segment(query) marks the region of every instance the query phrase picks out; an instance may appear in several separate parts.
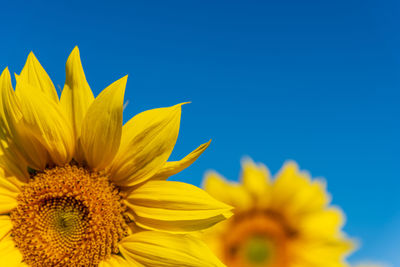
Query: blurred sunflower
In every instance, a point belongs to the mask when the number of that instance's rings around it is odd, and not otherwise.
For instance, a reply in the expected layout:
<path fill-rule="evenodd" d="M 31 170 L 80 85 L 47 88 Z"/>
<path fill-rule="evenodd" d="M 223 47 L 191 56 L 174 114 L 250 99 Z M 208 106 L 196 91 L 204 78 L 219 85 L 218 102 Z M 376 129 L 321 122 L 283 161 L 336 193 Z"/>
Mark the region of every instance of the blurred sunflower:
<path fill-rule="evenodd" d="M 269 172 L 264 165 L 255 163 L 249 159 L 245 159 L 242 164 L 241 184 L 228 182 L 218 174 L 214 172 L 207 173 L 204 182 L 204 188 L 211 195 L 224 202 L 235 207 L 234 214 L 229 220 L 218 224 L 204 232 L 203 238 L 217 255 L 227 266 L 234 267 L 338 267 L 347 266 L 343 257 L 353 249 L 353 243 L 344 236 L 340 229 L 343 223 L 343 214 L 339 209 L 329 206 L 330 199 L 326 191 L 324 182 L 320 180 L 312 181 L 307 173 L 299 171 L 295 162 L 286 163 L 275 179 L 271 180 Z"/>
<path fill-rule="evenodd" d="M 185 266 L 221 266 L 220 262 L 201 241 L 185 233 L 207 228 L 231 215 L 229 206 L 214 199 L 201 189 L 185 183 L 164 181 L 170 176 L 179 172 L 194 162 L 210 143 L 202 145 L 180 161 L 167 162 L 178 136 L 182 104 L 171 107 L 146 111 L 135 116 L 123 126 L 123 101 L 127 76 L 105 88 L 95 99 L 86 80 L 82 67 L 78 48 L 74 48 L 67 61 L 66 68 L 66 81 L 60 100 L 51 80 L 34 55 L 30 54 L 20 75 L 16 76 L 17 84 L 14 92 L 8 69 L 4 70 L 0 78 L 0 148 L 0 261 L 2 266 Z"/>

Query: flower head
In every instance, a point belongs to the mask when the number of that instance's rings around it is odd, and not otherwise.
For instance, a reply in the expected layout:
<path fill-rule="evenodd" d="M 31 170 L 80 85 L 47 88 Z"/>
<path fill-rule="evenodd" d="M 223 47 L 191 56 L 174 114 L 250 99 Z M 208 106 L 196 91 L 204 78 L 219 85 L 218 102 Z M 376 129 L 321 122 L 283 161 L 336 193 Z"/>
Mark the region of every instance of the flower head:
<path fill-rule="evenodd" d="M 32 266 L 215 266 L 222 265 L 202 242 L 187 233 L 207 228 L 231 215 L 229 206 L 216 200 L 200 189 L 185 183 L 166 181 L 168 177 L 181 171 L 193 163 L 208 146 L 209 142 L 202 145 L 180 161 L 167 162 L 178 136 L 182 104 L 146 111 L 137 115 L 123 125 L 123 100 L 127 77 L 123 77 L 106 88 L 95 98 L 86 80 L 82 67 L 78 48 L 75 48 L 66 62 L 66 82 L 60 100 L 50 78 L 32 53 L 28 57 L 26 64 L 21 73 L 16 76 L 16 88 L 14 92 L 8 68 L 0 75 L 0 262 L 9 266 L 27 265 Z"/>
<path fill-rule="evenodd" d="M 353 243 L 346 238 L 340 230 L 343 220 L 343 215 L 340 210 L 329 205 L 330 200 L 325 190 L 325 183 L 320 180 L 311 180 L 308 174 L 299 170 L 294 162 L 286 163 L 275 179 L 271 179 L 268 169 L 263 164 L 256 164 L 249 159 L 244 159 L 242 166 L 241 184 L 229 182 L 213 171 L 206 174 L 204 185 L 206 191 L 216 198 L 235 207 L 234 214 L 230 219 L 215 226 L 204 233 L 204 238 L 212 249 L 227 266 L 238 267 L 297 267 L 346 266 L 343 260 L 345 254 L 352 249 Z"/>

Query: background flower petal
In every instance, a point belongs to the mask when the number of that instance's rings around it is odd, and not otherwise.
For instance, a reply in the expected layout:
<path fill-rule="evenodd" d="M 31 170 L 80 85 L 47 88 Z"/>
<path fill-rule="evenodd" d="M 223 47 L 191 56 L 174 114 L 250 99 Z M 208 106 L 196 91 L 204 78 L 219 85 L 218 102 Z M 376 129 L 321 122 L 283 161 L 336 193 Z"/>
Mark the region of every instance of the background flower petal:
<path fill-rule="evenodd" d="M 254 202 L 249 193 L 241 185 L 235 184 L 229 182 L 219 174 L 213 171 L 210 171 L 206 173 L 203 184 L 205 191 L 215 198 L 234 207 L 238 210 L 245 210 L 251 207 Z"/>
<path fill-rule="evenodd" d="M 256 164 L 252 159 L 246 157 L 242 161 L 242 171 L 241 178 L 243 185 L 248 192 L 255 198 L 259 199 L 264 197 L 268 194 L 268 190 L 270 179 L 270 175 L 269 171 L 265 165 L 260 163 Z"/>

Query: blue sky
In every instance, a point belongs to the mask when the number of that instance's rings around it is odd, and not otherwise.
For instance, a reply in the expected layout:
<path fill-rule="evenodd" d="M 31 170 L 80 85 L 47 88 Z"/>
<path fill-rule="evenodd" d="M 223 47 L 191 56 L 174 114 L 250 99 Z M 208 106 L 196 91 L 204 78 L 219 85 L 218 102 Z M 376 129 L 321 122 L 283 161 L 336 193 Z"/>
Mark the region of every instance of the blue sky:
<path fill-rule="evenodd" d="M 29 52 L 33 50 L 56 84 L 62 88 L 65 78 L 65 60 L 74 46 L 79 45 L 88 81 L 96 94 L 116 79 L 129 74 L 126 98 L 129 102 L 124 115 L 126 119 L 143 110 L 189 101 L 193 104 L 184 106 L 180 136 L 172 158 L 179 158 L 212 137 L 212 145 L 194 165 L 173 178 L 200 186 L 204 170 L 215 169 L 231 179 L 237 179 L 240 159 L 244 154 L 268 165 L 274 174 L 287 159 L 296 160 L 302 168 L 310 171 L 314 177 L 326 177 L 334 204 L 343 207 L 348 219 L 345 230 L 363 243 L 362 249 L 351 257 L 352 262 L 367 259 L 387 262 L 399 267 L 398 245 L 400 241 L 399 181 L 400 121 L 400 5 L 398 1 L 340 1 L 112 1 L 95 1 L 82 3 L 78 1 L 9 1 L 2 3 L 0 55 L 0 68 L 9 66 L 11 71 L 19 73 Z"/>

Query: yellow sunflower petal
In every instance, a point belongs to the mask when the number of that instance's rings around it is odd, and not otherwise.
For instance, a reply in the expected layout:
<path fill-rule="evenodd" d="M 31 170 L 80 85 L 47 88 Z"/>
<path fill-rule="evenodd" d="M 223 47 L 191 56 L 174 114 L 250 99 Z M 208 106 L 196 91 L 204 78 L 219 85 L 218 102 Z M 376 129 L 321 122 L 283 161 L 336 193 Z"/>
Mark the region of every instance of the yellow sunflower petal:
<path fill-rule="evenodd" d="M 75 138 L 76 141 L 80 139 L 82 122 L 90 105 L 92 104 L 94 97 L 92 92 L 88 84 L 83 70 L 78 47 L 75 47 L 68 58 L 66 65 L 66 81 L 61 95 L 60 104 L 64 108 L 66 115 L 72 126 Z M 81 161 L 83 160 L 83 152 L 81 147 L 77 144 L 75 155 L 76 160 Z"/>
<path fill-rule="evenodd" d="M 17 196 L 19 195 L 22 184 L 17 178 L 13 177 L 6 177 L 4 172 L 3 169 L 0 169 L 0 214 L 3 214 L 8 213 L 17 206 Z"/>
<path fill-rule="evenodd" d="M 46 148 L 53 162 L 59 165 L 63 165 L 71 161 L 75 142 L 70 125 L 65 117 L 64 113 L 57 103 L 53 101 L 46 95 L 36 90 L 28 83 L 21 79 L 17 79 L 17 87 L 16 91 L 20 92 L 19 95 L 19 102 L 26 132 L 31 134 Z"/>
<path fill-rule="evenodd" d="M 17 116 L 14 114 L 8 114 L 8 110 L 6 108 L 7 102 L 9 101 L 8 97 L 8 93 L 13 90 L 10 73 L 7 67 L 3 70 L 3 71 L 0 77 L 0 88 L 1 92 L 0 105 L 0 113 L 1 117 L 0 120 L 2 129 L 0 132 L 2 140 L 3 139 L 7 138 L 7 134 L 10 130 L 10 126 L 8 120 L 7 121 L 8 116 L 12 115 Z M 18 114 L 20 118 L 20 116 L 22 115 Z M 15 110 L 10 110 L 13 111 Z"/>
<path fill-rule="evenodd" d="M 343 267 L 348 266 L 344 261 L 344 257 L 354 249 L 354 245 L 353 242 L 343 239 L 342 240 L 338 239 L 330 238 L 332 239 L 318 240 L 298 240 L 297 242 L 293 242 L 292 247 L 296 252 L 296 258 L 298 258 L 300 263 L 301 262 L 305 264 L 301 266 L 313 266 L 317 267 L 321 266 L 336 267 Z"/>
<path fill-rule="evenodd" d="M 153 179 L 161 179 L 159 180 L 165 179 L 180 172 L 190 166 L 208 147 L 211 142 L 211 139 L 210 141 L 204 144 L 200 145 L 200 146 L 185 157 L 179 161 L 175 161 L 167 162 L 164 165 L 152 178 Z"/>
<path fill-rule="evenodd" d="M 120 241 L 120 250 L 123 256 L 127 258 L 130 258 L 146 266 L 168 267 L 183 266 L 192 267 L 224 266 L 209 249 L 203 242 L 189 235 L 182 235 L 172 234 L 150 231 L 146 231 L 134 234 Z"/>
<path fill-rule="evenodd" d="M 110 258 L 104 261 L 100 262 L 98 266 L 101 267 L 141 267 L 142 265 L 138 263 L 133 261 L 134 260 L 129 260 L 129 261 L 118 255 L 112 255 Z"/>
<path fill-rule="evenodd" d="M 229 183 L 227 180 L 217 173 L 213 171 L 208 171 L 205 176 L 203 187 L 211 196 L 219 200 L 232 206 L 237 210 L 245 210 L 250 208 L 254 204 L 253 200 L 248 192 L 241 186 L 237 184 Z"/>
<path fill-rule="evenodd" d="M 10 74 L 7 68 L 6 68 L 0 77 L 0 87 L 1 91 L 0 102 L 0 120 L 1 126 L 0 137 L 3 141 L 0 142 L 0 146 L 2 151 L 1 162 L 5 169 L 14 175 L 21 178 L 27 178 L 27 164 L 36 169 L 40 169 L 46 165 L 47 159 L 47 153 L 44 147 L 39 144 L 38 141 L 31 138 L 23 138 L 30 134 L 30 133 L 23 130 L 22 116 L 12 87 Z"/>
<path fill-rule="evenodd" d="M 10 232 L 13 226 L 12 223 L 10 216 L 6 215 L 0 215 L 0 241 L 7 236 Z"/>
<path fill-rule="evenodd" d="M 298 214 L 302 214 L 306 212 L 318 211 L 325 207 L 330 201 L 330 195 L 326 191 L 326 185 L 325 181 L 321 180 L 315 180 L 311 182 L 306 186 L 299 187 L 296 193 L 294 194 L 293 199 L 294 200 L 292 204 L 288 210 L 289 212 Z"/>
<path fill-rule="evenodd" d="M 8 152 L 14 152 L 13 150 L 9 150 L 8 147 L 3 147 L 1 144 L 0 149 L 0 168 L 5 169 L 7 173 L 7 175 L 18 177 L 20 180 L 24 181 L 28 181 L 29 177 L 28 168 L 27 164 L 22 160 L 18 161 L 17 159 L 18 157 L 11 154 Z M 5 154 L 9 154 L 6 157 Z"/>
<path fill-rule="evenodd" d="M 288 207 L 293 203 L 295 195 L 299 188 L 304 188 L 308 186 L 309 180 L 305 177 L 301 177 L 299 174 L 299 169 L 297 163 L 290 161 L 286 162 L 277 175 L 271 190 L 271 197 L 272 199 L 271 204 L 273 208 L 277 208 Z"/>
<path fill-rule="evenodd" d="M 242 181 L 245 188 L 252 196 L 258 202 L 262 202 L 264 205 L 268 201 L 270 188 L 270 176 L 269 171 L 265 165 L 261 164 L 256 164 L 249 158 L 244 158 L 242 161 Z"/>
<path fill-rule="evenodd" d="M 8 175 L 17 177 L 22 180 L 25 181 L 29 180 L 28 166 L 25 160 L 21 157 L 16 148 L 14 142 L 8 139 L 8 144 L 1 136 L 0 141 L 0 168 L 2 168 L 6 171 Z"/>
<path fill-rule="evenodd" d="M 106 168 L 114 158 L 120 146 L 122 127 L 123 100 L 127 79 L 127 75 L 113 83 L 101 92 L 94 101 L 87 111 L 86 115 L 82 123 L 81 142 L 87 163 L 92 168 L 98 170 Z"/>
<path fill-rule="evenodd" d="M 179 182 L 165 181 L 149 181 L 140 187 L 134 190 L 127 198 L 126 204 L 133 210 L 136 224 L 146 229 L 159 230 L 171 232 L 186 232 L 199 230 L 207 228 L 218 222 L 230 217 L 232 215 L 230 206 L 216 200 L 199 188 L 189 184 Z"/>
<path fill-rule="evenodd" d="M 299 228 L 303 234 L 309 238 L 328 238 L 333 236 L 337 236 L 339 232 L 345 221 L 344 214 L 340 209 L 330 207 L 330 208 L 316 212 L 304 215 L 304 218 L 299 219 L 297 223 Z"/>
<path fill-rule="evenodd" d="M 56 102 L 58 102 L 58 97 L 57 92 L 50 78 L 33 53 L 31 52 L 28 56 L 26 63 L 24 67 L 19 76 L 20 79 L 30 84 L 31 84 L 32 88 L 28 88 L 24 87 L 20 90 L 27 90 L 38 89 L 44 94 L 51 99 Z"/>
<path fill-rule="evenodd" d="M 158 172 L 167 160 L 171 153 L 178 137 L 182 103 L 172 107 L 149 110 L 141 113 L 132 118 L 123 128 L 121 147 L 112 165 L 111 172 L 111 179 L 116 183 L 123 186 L 132 186 L 142 182 L 148 179 Z"/>
<path fill-rule="evenodd" d="M 271 201 L 273 208 L 280 208 L 284 207 L 285 211 L 292 215 L 301 214 L 319 210 L 328 204 L 330 200 L 330 196 L 325 189 L 325 183 L 321 180 L 311 181 L 310 175 L 305 172 L 300 172 L 296 163 L 294 162 L 287 162 L 282 168 L 275 181 L 272 187 L 271 196 L 272 200 Z"/>
<path fill-rule="evenodd" d="M 15 267 L 26 266 L 22 261 L 22 255 L 19 250 L 15 246 L 15 244 L 10 236 L 9 235 L 5 237 L 0 241 L 0 261 L 3 267 L 4 266 L 11 267 Z"/>
<path fill-rule="evenodd" d="M 13 139 L 8 140 L 7 144 L 2 147 L 3 152 L 4 156 L 8 158 L 7 161 L 10 165 L 5 169 L 9 170 L 14 169 L 18 172 L 11 172 L 16 176 L 22 178 L 26 177 L 27 166 L 28 166 L 36 170 L 44 170 L 46 166 L 49 161 L 49 155 L 45 146 L 40 143 L 33 134 L 27 126 L 21 121 L 14 130 L 13 135 Z M 15 165 L 15 168 L 10 166 Z"/>

